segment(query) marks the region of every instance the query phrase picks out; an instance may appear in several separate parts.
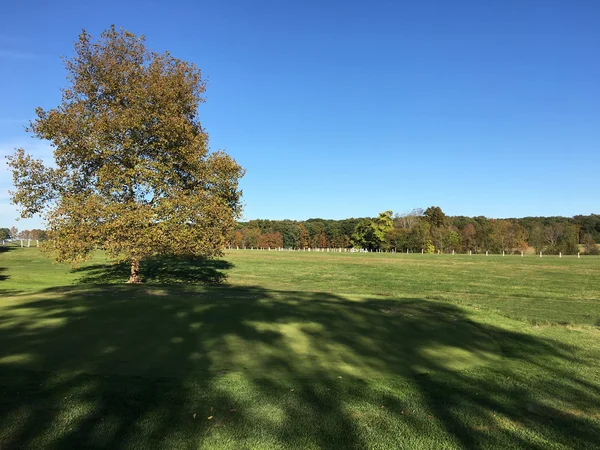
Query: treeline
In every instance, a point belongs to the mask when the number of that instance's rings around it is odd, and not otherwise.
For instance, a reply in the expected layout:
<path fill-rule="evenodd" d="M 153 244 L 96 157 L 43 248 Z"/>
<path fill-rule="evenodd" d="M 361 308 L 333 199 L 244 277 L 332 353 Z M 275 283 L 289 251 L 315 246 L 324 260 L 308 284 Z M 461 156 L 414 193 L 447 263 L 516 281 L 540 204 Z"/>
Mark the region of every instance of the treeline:
<path fill-rule="evenodd" d="M 9 240 L 19 240 L 23 242 L 27 240 L 27 245 L 30 246 L 32 240 L 35 241 L 37 246 L 39 244 L 39 240 L 43 240 L 47 238 L 47 233 L 45 230 L 39 229 L 24 230 L 20 231 L 14 226 L 10 228 L 0 228 L 0 241 Z"/>
<path fill-rule="evenodd" d="M 235 248 L 358 248 L 373 251 L 419 252 L 434 253 L 467 252 L 482 253 L 488 251 L 494 253 L 543 252 L 547 254 L 574 254 L 583 250 L 587 254 L 599 254 L 596 243 L 600 241 L 600 215 L 596 214 L 568 217 L 529 217 L 514 219 L 492 219 L 484 217 L 448 216 L 438 207 L 434 206 L 425 209 L 416 209 L 408 213 L 394 215 L 392 211 L 384 211 L 375 218 L 356 218 L 340 220 L 311 219 L 304 221 L 280 220 L 256 220 L 239 223 L 230 238 L 230 245 Z"/>
<path fill-rule="evenodd" d="M 587 254 L 600 254 L 597 244 L 600 240 L 600 215 L 596 214 L 568 217 L 529 217 L 514 219 L 490 219 L 485 217 L 447 216 L 439 207 L 433 206 L 426 209 L 416 209 L 408 213 L 394 215 L 391 211 L 381 212 L 377 218 L 354 218 L 339 220 L 309 219 L 305 221 L 279 220 L 256 220 L 238 223 L 230 238 L 230 246 L 240 248 L 290 248 L 297 249 L 320 248 L 358 248 L 372 251 L 421 252 L 432 253 L 436 252 L 483 253 L 487 251 L 495 253 L 543 252 L 547 254 L 575 254 L 581 251 Z M 28 246 L 33 242 L 46 239 L 47 231 L 39 229 L 19 231 L 15 226 L 8 228 L 0 228 L 0 241 L 8 239 L 26 241 Z"/>

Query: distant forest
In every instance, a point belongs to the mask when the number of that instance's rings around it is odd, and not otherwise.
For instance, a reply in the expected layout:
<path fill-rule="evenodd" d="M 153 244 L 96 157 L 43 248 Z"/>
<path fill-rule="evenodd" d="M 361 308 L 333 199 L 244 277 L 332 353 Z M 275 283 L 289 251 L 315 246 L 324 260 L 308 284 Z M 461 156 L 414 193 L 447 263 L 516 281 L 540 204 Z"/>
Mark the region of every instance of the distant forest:
<path fill-rule="evenodd" d="M 596 243 L 600 242 L 600 215 L 595 214 L 566 217 L 531 217 L 508 219 L 492 219 L 484 217 L 447 216 L 439 207 L 433 206 L 426 209 L 416 209 L 408 213 L 394 215 L 392 211 L 381 212 L 376 218 L 353 218 L 341 220 L 311 219 L 304 221 L 282 220 L 254 220 L 247 222 L 239 222 L 230 240 L 230 245 L 235 248 L 358 248 L 373 251 L 420 252 L 431 253 L 444 252 L 500 253 L 541 252 L 548 254 L 575 254 L 580 251 L 589 254 L 599 254 Z"/>
<path fill-rule="evenodd" d="M 341 220 L 311 219 L 304 221 L 280 220 L 255 220 L 238 223 L 228 242 L 232 248 L 290 248 L 294 249 L 323 248 L 354 248 L 375 251 L 417 252 L 434 253 L 468 252 L 479 253 L 499 253 L 542 252 L 546 254 L 575 254 L 580 251 L 586 254 L 599 254 L 600 230 L 600 214 L 580 215 L 572 217 L 529 217 L 514 219 L 492 219 L 484 217 L 447 216 L 439 207 L 433 206 L 426 209 L 416 209 L 408 213 L 394 215 L 392 211 L 381 212 L 376 218 L 353 218 Z M 22 239 L 28 245 L 47 238 L 46 231 L 38 229 L 19 231 L 16 227 L 0 228 L 0 239 Z"/>

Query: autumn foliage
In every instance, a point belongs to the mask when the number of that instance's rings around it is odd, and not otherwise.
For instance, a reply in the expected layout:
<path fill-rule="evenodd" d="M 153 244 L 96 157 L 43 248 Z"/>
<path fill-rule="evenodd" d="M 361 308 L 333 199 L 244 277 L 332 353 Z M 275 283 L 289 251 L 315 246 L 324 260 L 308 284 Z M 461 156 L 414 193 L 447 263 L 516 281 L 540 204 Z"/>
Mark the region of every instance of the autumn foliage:
<path fill-rule="evenodd" d="M 46 167 L 42 161 L 33 158 L 20 149 L 9 158 L 16 190 L 12 195 L 13 202 L 19 205 L 23 218 L 43 213 L 50 233 L 48 244 L 58 261 L 82 261 L 96 248 L 105 249 L 114 259 L 131 261 L 131 282 L 140 282 L 139 266 L 144 257 L 159 254 L 216 256 L 221 253 L 240 213 L 240 195 L 238 180 L 243 174 L 241 167 L 224 152 L 209 152 L 208 136 L 198 120 L 198 105 L 204 101 L 205 84 L 199 69 L 193 64 L 175 58 L 167 52 L 161 54 L 147 50 L 144 38 L 113 27 L 101 34 L 96 42 L 85 30 L 79 35 L 74 56 L 65 60 L 68 84 L 63 91 L 61 104 L 50 110 L 38 108 L 28 130 L 37 138 L 49 141 L 54 148 L 54 167 Z"/>

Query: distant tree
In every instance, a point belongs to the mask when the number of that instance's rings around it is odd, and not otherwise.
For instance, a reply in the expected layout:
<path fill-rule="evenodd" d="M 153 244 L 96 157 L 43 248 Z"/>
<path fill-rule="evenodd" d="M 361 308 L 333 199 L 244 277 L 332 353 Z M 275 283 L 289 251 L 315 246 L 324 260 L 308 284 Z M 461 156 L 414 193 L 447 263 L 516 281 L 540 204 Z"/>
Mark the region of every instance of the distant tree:
<path fill-rule="evenodd" d="M 378 248 L 377 246 L 381 244 L 381 241 L 377 238 L 374 224 L 372 220 L 368 219 L 362 219 L 357 225 L 353 234 L 352 233 L 351 242 L 355 248 L 367 249 L 371 249 Z"/>
<path fill-rule="evenodd" d="M 587 233 L 583 236 L 582 243 L 584 246 L 584 250 L 586 254 L 591 255 L 596 255 L 600 254 L 600 251 L 594 239 L 590 233 Z"/>
<path fill-rule="evenodd" d="M 447 230 L 442 226 L 435 226 L 431 225 L 430 234 L 429 239 L 434 247 L 436 251 L 444 251 L 444 245 L 445 237 Z"/>
<path fill-rule="evenodd" d="M 236 231 L 234 234 L 233 241 L 233 245 L 237 248 L 243 248 L 245 247 L 244 236 L 241 231 Z"/>
<path fill-rule="evenodd" d="M 281 233 L 277 232 L 273 232 L 271 233 L 267 233 L 259 235 L 258 240 L 258 247 L 261 248 L 273 248 L 271 249 L 280 248 L 283 246 L 283 241 Z"/>
<path fill-rule="evenodd" d="M 310 247 L 310 235 L 307 229 L 303 224 L 299 224 L 298 226 L 299 230 L 299 240 L 298 247 L 302 249 L 304 249 Z"/>
<path fill-rule="evenodd" d="M 351 241 L 349 236 L 345 235 L 343 237 L 343 247 L 345 248 L 349 248 L 352 246 Z"/>
<path fill-rule="evenodd" d="M 424 215 L 426 220 L 434 227 L 441 227 L 445 225 L 446 216 L 443 212 L 441 208 L 437 206 L 431 206 L 425 210 Z"/>
<path fill-rule="evenodd" d="M 386 233 L 385 238 L 387 243 L 387 247 L 395 251 L 403 251 L 409 247 L 408 240 L 408 230 L 403 228 L 398 228 L 394 227 Z"/>
<path fill-rule="evenodd" d="M 466 251 L 474 251 L 476 248 L 476 231 L 475 226 L 471 223 L 467 223 L 461 231 L 461 239 L 463 247 Z"/>
<path fill-rule="evenodd" d="M 548 248 L 553 250 L 557 248 L 558 243 L 565 231 L 565 226 L 561 223 L 554 223 L 544 227 L 544 237 Z"/>
<path fill-rule="evenodd" d="M 427 254 L 432 254 L 435 252 L 435 248 L 431 240 L 430 239 L 426 239 L 423 246 L 423 252 Z"/>
<path fill-rule="evenodd" d="M 418 208 L 407 213 L 399 214 L 394 215 L 394 224 L 397 228 L 410 229 L 417 225 L 424 213 L 424 209 Z"/>
<path fill-rule="evenodd" d="M 36 246 L 39 247 L 39 242 L 42 237 L 45 233 L 44 234 L 44 230 L 38 229 L 32 229 L 30 233 L 30 235 L 31 239 L 36 241 Z"/>
<path fill-rule="evenodd" d="M 526 247 L 527 234 L 523 226 L 520 225 L 517 221 L 510 219 L 491 220 L 491 239 L 493 248 L 499 252 L 512 252 L 518 249 L 522 249 Z"/>
<path fill-rule="evenodd" d="M 426 251 L 430 246 L 434 248 L 431 239 L 431 224 L 425 220 L 421 220 L 408 232 L 407 239 L 407 248 L 414 252 Z M 430 251 L 433 253 L 434 249 Z"/>
<path fill-rule="evenodd" d="M 392 211 L 388 210 L 379 214 L 379 215 L 375 220 L 365 219 L 359 222 L 352 237 L 352 244 L 357 248 L 363 248 L 371 250 L 380 249 L 384 247 L 386 242 L 385 238 L 387 234 L 393 227 Z"/>
<path fill-rule="evenodd" d="M 541 224 L 537 223 L 532 226 L 532 227 L 529 233 L 529 237 L 528 241 L 531 246 L 535 249 L 536 253 L 539 253 L 544 247 L 545 238 L 544 235 L 544 228 Z"/>
<path fill-rule="evenodd" d="M 324 248 L 328 247 L 328 241 L 327 236 L 324 229 L 322 228 L 321 228 L 318 233 L 313 239 L 314 245 L 312 246 L 319 248 Z"/>
<path fill-rule="evenodd" d="M 576 215 L 573 219 L 575 224 L 581 226 L 581 230 L 582 244 L 584 235 L 589 234 L 596 241 L 600 241 L 600 214 L 591 214 L 587 216 L 581 215 Z"/>
<path fill-rule="evenodd" d="M 578 252 L 579 248 L 578 244 L 579 226 L 567 223 L 564 226 L 564 230 L 560 240 L 558 244 L 558 250 L 564 254 L 574 254 Z"/>
<path fill-rule="evenodd" d="M 451 227 L 447 227 L 444 239 L 444 248 L 448 251 L 454 251 L 459 250 L 460 246 L 460 236 L 457 230 Z"/>
<path fill-rule="evenodd" d="M 298 248 L 300 230 L 299 230 L 297 222 L 288 220 L 284 220 L 282 221 L 272 221 L 272 232 L 279 232 L 282 236 L 283 242 L 282 247 L 289 248 Z"/>
<path fill-rule="evenodd" d="M 5 240 L 10 238 L 10 229 L 8 228 L 0 228 L 0 240 Z"/>
<path fill-rule="evenodd" d="M 140 282 L 140 263 L 144 257 L 159 254 L 210 256 L 221 255 L 241 210 L 238 182 L 244 171 L 232 158 L 222 152 L 209 153 L 208 136 L 198 120 L 198 106 L 204 99 L 205 84 L 198 68 L 167 53 L 160 54 L 147 49 L 143 38 L 113 27 L 101 34 L 96 43 L 84 30 L 76 43 L 74 57 L 65 60 L 69 85 L 63 90 L 62 103 L 52 110 L 36 109 L 37 116 L 28 129 L 35 137 L 50 141 L 54 148 L 55 168 L 49 168 L 20 149 L 8 159 L 16 189 L 12 196 L 13 202 L 20 205 L 22 218 L 40 213 L 45 216 L 52 236 L 47 242 L 54 251 L 57 260 L 76 262 L 87 259 L 94 248 L 104 248 L 111 257 L 131 263 L 129 282 Z"/>
<path fill-rule="evenodd" d="M 10 229 L 10 237 L 13 241 L 14 240 L 18 239 L 18 233 L 19 235 L 18 228 L 14 226 L 13 225 Z"/>
<path fill-rule="evenodd" d="M 247 247 L 254 248 L 258 248 L 258 241 L 259 237 L 261 234 L 260 230 L 257 228 L 247 228 L 244 233 L 245 237 L 245 246 Z"/>
<path fill-rule="evenodd" d="M 332 221 L 327 221 L 326 228 L 326 233 L 331 247 L 338 248 L 343 247 L 343 242 L 344 242 L 342 229 L 338 222 L 339 221 L 334 221 L 330 220 Z"/>
<path fill-rule="evenodd" d="M 492 244 L 491 233 L 492 235 L 491 221 L 487 218 L 483 216 L 474 217 L 474 224 L 476 231 L 476 252 L 491 250 Z"/>

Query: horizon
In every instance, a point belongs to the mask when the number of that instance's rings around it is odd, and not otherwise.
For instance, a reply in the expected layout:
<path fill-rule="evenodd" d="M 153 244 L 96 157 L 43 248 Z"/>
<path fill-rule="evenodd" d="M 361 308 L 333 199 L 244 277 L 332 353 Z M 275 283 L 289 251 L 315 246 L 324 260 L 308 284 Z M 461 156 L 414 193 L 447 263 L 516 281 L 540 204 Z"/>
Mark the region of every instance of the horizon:
<path fill-rule="evenodd" d="M 18 147 L 47 162 L 51 160 L 49 144 L 33 139 L 22 129 L 38 106 L 51 109 L 59 105 L 66 74 L 59 56 L 73 54 L 73 43 L 83 27 L 95 38 L 112 24 L 145 36 L 148 48 L 195 63 L 208 79 L 207 102 L 199 107 L 200 122 L 210 135 L 212 150 L 223 148 L 248 171 L 240 183 L 245 207 L 243 220 L 342 220 L 353 217 L 374 217 L 381 211 L 409 212 L 416 205 L 439 205 L 448 216 L 500 218 L 563 217 L 594 214 L 598 209 L 597 174 L 600 170 L 600 60 L 600 4 L 596 2 L 505 2 L 485 5 L 472 0 L 455 2 L 429 1 L 418 4 L 374 2 L 367 8 L 361 3 L 309 2 L 282 4 L 271 2 L 185 3 L 147 7 L 145 2 L 107 2 L 102 10 L 89 11 L 85 5 L 33 3 L 6 5 L 6 26 L 0 34 L 0 80 L 5 87 L 0 112 L 0 212 L 7 227 L 41 228 L 41 219 L 17 219 L 17 210 L 7 198 L 12 182 L 3 157 Z"/>

